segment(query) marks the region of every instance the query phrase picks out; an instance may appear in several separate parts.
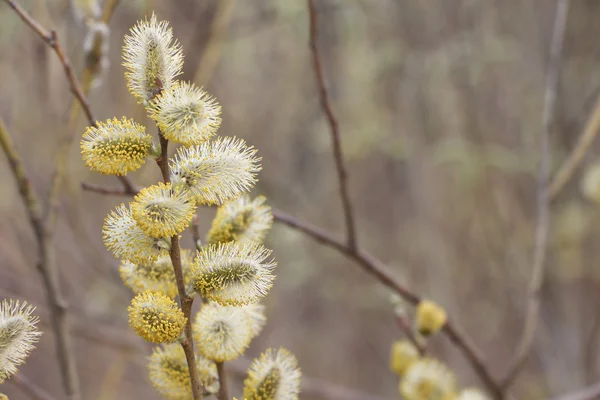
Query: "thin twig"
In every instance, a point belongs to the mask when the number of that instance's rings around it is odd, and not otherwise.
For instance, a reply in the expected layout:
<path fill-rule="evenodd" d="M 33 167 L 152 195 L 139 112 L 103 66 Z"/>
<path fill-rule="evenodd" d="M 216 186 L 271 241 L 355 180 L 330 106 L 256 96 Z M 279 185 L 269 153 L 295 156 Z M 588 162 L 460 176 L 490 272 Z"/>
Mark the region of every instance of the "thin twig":
<path fill-rule="evenodd" d="M 541 299 L 541 290 L 543 282 L 546 251 L 548 238 L 550 198 L 547 187 L 549 178 L 550 160 L 550 135 L 553 128 L 559 77 L 563 46 L 569 8 L 569 0 L 558 0 L 551 44 L 549 64 L 546 80 L 540 144 L 540 158 L 539 177 L 537 193 L 537 203 L 538 211 L 532 272 L 527 295 L 527 312 L 523 330 L 514 358 L 502 382 L 502 387 L 506 389 L 510 386 L 524 365 L 530 352 L 539 318 Z"/>
<path fill-rule="evenodd" d="M 569 394 L 552 398 L 551 400 L 595 400 L 600 398 L 600 381 L 588 387 Z"/>
<path fill-rule="evenodd" d="M 25 376 L 21 373 L 17 373 L 11 377 L 11 382 L 13 382 L 24 392 L 28 395 L 28 397 L 34 400 L 55 400 L 54 397 L 38 386 L 31 380 Z"/>
<path fill-rule="evenodd" d="M 198 218 L 197 214 L 194 214 L 191 224 L 190 228 L 191 230 L 195 248 L 199 251 L 201 250 L 201 240 L 199 227 Z"/>
<path fill-rule="evenodd" d="M 132 187 L 131 189 L 121 188 L 106 187 L 101 185 L 91 183 L 83 182 L 82 181 L 81 186 L 83 190 L 89 191 L 104 195 L 127 196 L 135 196 L 139 191 L 139 189 Z"/>
<path fill-rule="evenodd" d="M 320 102 L 327 119 L 330 128 L 332 141 L 334 159 L 338 176 L 339 190 L 345 219 L 348 247 L 353 250 L 357 247 L 356 231 L 351 202 L 348 190 L 346 169 L 344 163 L 338 122 L 334 114 L 331 106 L 321 61 L 317 47 L 318 37 L 318 13 L 316 9 L 314 0 L 308 0 L 308 4 L 310 27 L 310 46 L 314 72 L 316 77 L 319 93 Z"/>
<path fill-rule="evenodd" d="M 226 374 L 224 368 L 224 363 L 222 362 L 217 362 L 216 365 L 218 374 L 219 386 L 218 400 L 229 400 L 229 396 L 228 394 Z"/>
<path fill-rule="evenodd" d="M 564 188 L 582 162 L 586 153 L 594 141 L 600 129 L 600 97 L 599 95 L 592 112 L 586 123 L 584 130 L 574 148 L 562 165 L 549 186 L 549 196 L 551 200 L 555 199 Z"/>
<path fill-rule="evenodd" d="M 0 117 L 0 144 L 8 159 L 12 174 L 17 182 L 19 192 L 23 200 L 38 246 L 38 258 L 36 266 L 42 278 L 46 292 L 47 300 L 51 314 L 51 320 L 61 375 L 65 391 L 69 399 L 76 400 L 80 398 L 79 384 L 73 351 L 72 342 L 70 337 L 66 312 L 67 306 L 59 287 L 59 281 L 52 238 L 52 234 L 44 220 L 39 198 L 32 187 L 21 158 L 12 141 L 3 120 Z"/>
<path fill-rule="evenodd" d="M 426 346 L 417 339 L 419 338 L 416 337 L 409 321 L 406 314 L 402 313 L 403 314 L 396 314 L 395 318 L 398 325 L 404 334 L 413 345 L 419 352 L 420 355 L 423 356 L 426 354 Z"/>
<path fill-rule="evenodd" d="M 170 255 L 175 275 L 179 296 L 181 309 L 186 318 L 186 323 L 184 327 L 184 338 L 181 342 L 186 358 L 191 379 L 192 392 L 194 400 L 198 400 L 203 398 L 203 388 L 198 377 L 194 347 L 191 320 L 191 311 L 194 299 L 187 294 L 183 272 L 182 265 L 179 242 L 179 235 L 171 236 L 171 244 Z M 168 161 L 168 141 L 159 130 L 159 136 L 161 148 L 161 153 L 156 162 L 160 169 L 164 183 L 170 183 L 170 169 Z"/>

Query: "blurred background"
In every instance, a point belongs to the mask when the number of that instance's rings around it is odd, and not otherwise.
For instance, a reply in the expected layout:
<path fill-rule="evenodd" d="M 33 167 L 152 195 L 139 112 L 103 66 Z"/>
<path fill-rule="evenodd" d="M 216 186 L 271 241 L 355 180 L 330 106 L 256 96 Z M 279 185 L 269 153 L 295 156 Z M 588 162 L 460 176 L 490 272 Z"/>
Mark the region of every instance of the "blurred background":
<path fill-rule="evenodd" d="M 388 265 L 414 291 L 443 304 L 485 354 L 495 377 L 505 374 L 521 334 L 532 262 L 536 208 L 536 186 L 545 76 L 555 9 L 555 1 L 439 0 L 319 0 L 319 46 L 335 112 L 339 120 L 360 244 Z M 328 128 L 319 100 L 309 52 L 307 5 L 301 0 L 127 0 L 119 3 L 110 22 L 108 65 L 88 97 L 97 119 L 127 116 L 154 128 L 141 105 L 127 92 L 120 55 L 124 35 L 136 21 L 155 12 L 160 20 L 168 20 L 185 51 L 183 79 L 196 82 L 216 97 L 224 109 L 220 135 L 240 136 L 259 149 L 264 164 L 254 195 L 266 194 L 270 204 L 343 237 L 343 220 Z M 147 379 L 146 359 L 152 348 L 128 329 L 126 310 L 132 296 L 117 276 L 117 261 L 104 248 L 100 233 L 105 214 L 126 199 L 81 191 L 83 181 L 118 187 L 118 180 L 89 172 L 80 158 L 78 143 L 87 123 L 83 115 L 69 127 L 69 109 L 72 98 L 61 66 L 53 53 L 4 3 L 0 3 L 0 110 L 39 194 L 47 197 L 55 156 L 64 137 L 76 136 L 68 158 L 67 180 L 61 196 L 55 243 L 62 287 L 68 301 L 84 399 L 158 399 Z M 375 398 L 398 398 L 397 379 L 388 369 L 389 347 L 403 335 L 395 322 L 389 291 L 355 264 L 288 227 L 275 224 L 266 242 L 279 264 L 275 286 L 266 299 L 268 325 L 245 355 L 249 360 L 267 347 L 283 346 L 295 353 L 305 376 L 371 394 Z M 599 266 L 600 208 L 580 195 L 581 172 L 597 158 L 600 145 L 593 145 L 582 166 L 551 208 L 550 236 L 539 327 L 531 355 L 511 391 L 515 399 L 543 399 L 600 381 L 600 270 Z M 20 371 L 53 394 L 62 394 L 43 286 L 35 268 L 36 244 L 5 156 L 0 154 L 0 297 L 19 298 L 37 306 L 45 335 Z M 600 1 L 571 1 L 558 90 L 556 125 L 551 137 L 552 171 L 556 171 L 576 142 L 595 103 L 600 86 Z M 90 1 L 23 0 L 19 3 L 46 27 L 56 29 L 79 75 L 84 67 L 85 14 Z M 461 385 L 482 385 L 464 358 L 444 336 L 432 340 L 432 353 L 453 367 Z M 158 168 L 149 163 L 129 178 L 144 186 L 160 179 Z M 213 208 L 199 211 L 201 231 L 206 233 L 214 214 Z M 12 399 L 27 398 L 11 380 L 1 387 Z M 239 396 L 241 376 L 232 374 L 233 395 Z M 302 399 L 327 398 L 308 392 Z M 191 237 L 185 236 L 182 244 L 192 247 Z"/>

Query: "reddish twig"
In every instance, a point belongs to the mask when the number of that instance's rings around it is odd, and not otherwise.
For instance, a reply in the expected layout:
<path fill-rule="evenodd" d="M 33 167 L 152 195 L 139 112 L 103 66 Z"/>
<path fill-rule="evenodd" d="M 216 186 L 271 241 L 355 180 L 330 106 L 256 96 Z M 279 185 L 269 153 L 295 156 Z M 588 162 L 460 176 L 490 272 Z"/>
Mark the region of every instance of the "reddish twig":
<path fill-rule="evenodd" d="M 541 290 L 544 276 L 546 252 L 548 237 L 550 198 L 548 187 L 550 164 L 550 135 L 553 125 L 556 104 L 560 67 L 569 6 L 569 0 L 558 0 L 551 44 L 549 66 L 546 81 L 540 145 L 541 149 L 538 186 L 537 192 L 538 213 L 535 237 L 535 243 L 532 273 L 529 284 L 527 303 L 527 312 L 523 330 L 514 358 L 510 365 L 502 382 L 503 389 L 510 387 L 524 365 L 530 352 L 538 322 L 541 300 Z"/>
<path fill-rule="evenodd" d="M 334 158 L 338 177 L 339 189 L 345 219 L 347 240 L 349 249 L 356 249 L 357 244 L 355 224 L 348 188 L 347 179 L 347 174 L 344 163 L 339 129 L 339 125 L 331 107 L 329 96 L 326 85 L 321 61 L 317 47 L 318 35 L 318 14 L 315 7 L 314 0 L 308 0 L 309 17 L 310 25 L 310 46 L 314 72 L 316 77 L 319 93 L 320 102 L 328 121 L 331 133 Z"/>

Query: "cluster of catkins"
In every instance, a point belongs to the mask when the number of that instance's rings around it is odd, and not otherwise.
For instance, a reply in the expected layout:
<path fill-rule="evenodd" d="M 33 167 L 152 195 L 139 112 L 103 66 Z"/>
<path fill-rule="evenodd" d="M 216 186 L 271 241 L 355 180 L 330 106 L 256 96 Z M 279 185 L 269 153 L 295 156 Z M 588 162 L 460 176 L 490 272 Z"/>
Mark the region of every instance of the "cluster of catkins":
<path fill-rule="evenodd" d="M 181 72 L 183 57 L 180 45 L 173 40 L 171 29 L 153 15 L 151 19 L 139 22 L 125 38 L 123 54 L 129 90 L 138 98 L 158 127 L 161 144 L 155 142 L 143 126 L 127 118 L 109 120 L 88 128 L 81 141 L 81 151 L 86 164 L 92 170 L 103 174 L 124 175 L 141 167 L 149 157 L 166 164 L 160 146 L 170 141 L 182 145 L 168 163 L 168 169 L 161 165 L 164 181 L 142 189 L 129 205 L 121 204 L 106 217 L 103 229 L 104 244 L 121 262 L 119 269 L 123 282 L 136 294 L 129 308 L 129 325 L 145 340 L 162 345 L 154 350 L 149 362 L 149 379 L 160 394 L 171 399 L 188 399 L 192 397 L 190 379 L 184 351 L 180 344 L 187 319 L 175 299 L 185 286 L 185 296 L 200 296 L 203 304 L 193 320 L 193 334 L 198 374 L 206 394 L 217 393 L 219 386 L 216 364 L 235 359 L 243 353 L 265 324 L 264 307 L 259 303 L 272 286 L 276 263 L 270 259 L 270 251 L 261 244 L 272 224 L 272 214 L 263 197 L 251 198 L 244 194 L 255 184 L 260 162 L 255 150 L 240 139 L 215 136 L 221 121 L 220 107 L 212 97 L 192 84 L 174 80 Z M 285 349 L 268 350 L 252 363 L 245 382 L 244 399 L 292 400 L 298 398 L 300 374 L 295 357 Z M 197 243 L 197 250 L 179 249 L 177 238 L 190 225 L 199 205 L 219 205 L 218 210 L 204 245 Z"/>
<path fill-rule="evenodd" d="M 443 328 L 447 320 L 446 312 L 442 307 L 430 300 L 422 300 L 417 306 L 415 318 L 416 331 L 414 339 L 417 343 L 406 338 L 392 343 L 390 361 L 390 369 L 400 377 L 399 391 L 405 400 L 489 400 L 488 396 L 478 389 L 474 388 L 466 388 L 459 392 L 456 382 L 456 378 L 451 369 L 439 360 L 423 355 L 427 339 L 433 336 Z M 400 305 L 395 312 L 405 314 L 403 309 Z"/>
<path fill-rule="evenodd" d="M 27 357 L 34 348 L 42 333 L 36 328 L 40 318 L 32 314 L 35 308 L 25 303 L 10 299 L 5 299 L 0 304 L 0 385 L 17 372 L 19 366 L 24 363 Z M 0 392 L 0 400 L 8 400 L 7 396 Z"/>

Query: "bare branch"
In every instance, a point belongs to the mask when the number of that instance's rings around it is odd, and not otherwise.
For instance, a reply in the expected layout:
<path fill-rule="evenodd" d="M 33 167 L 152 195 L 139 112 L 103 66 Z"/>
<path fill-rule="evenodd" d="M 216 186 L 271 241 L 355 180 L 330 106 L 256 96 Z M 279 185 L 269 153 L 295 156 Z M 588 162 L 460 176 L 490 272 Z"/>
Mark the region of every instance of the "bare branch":
<path fill-rule="evenodd" d="M 3 121 L 0 117 L 0 144 L 8 159 L 11 171 L 16 181 L 38 244 L 38 259 L 36 265 L 44 284 L 48 304 L 51 314 L 51 320 L 61 375 L 65 392 L 70 400 L 76 400 L 80 399 L 79 383 L 75 363 L 75 358 L 66 315 L 67 305 L 62 296 L 59 285 L 58 271 L 56 267 L 52 233 L 44 222 L 39 199 L 34 190 L 26 173 L 22 160 L 15 147 Z"/>
<path fill-rule="evenodd" d="M 550 160 L 550 136 L 553 126 L 563 45 L 569 8 L 569 0 L 558 0 L 551 44 L 549 65 L 546 80 L 540 144 L 540 158 L 539 177 L 537 193 L 537 203 L 538 211 L 532 272 L 527 295 L 527 312 L 522 335 L 514 358 L 502 382 L 502 387 L 506 389 L 510 386 L 524 365 L 530 352 L 539 318 L 539 314 L 541 299 L 541 290 L 543 282 L 546 251 L 548 238 L 549 218 L 549 208 L 550 198 L 547 187 L 549 178 Z"/>
<path fill-rule="evenodd" d="M 218 396 L 217 396 L 219 400 L 229 400 L 226 375 L 223 362 L 217 362 L 216 365 L 218 374 L 219 386 L 219 391 Z"/>
<path fill-rule="evenodd" d="M 331 107 L 329 95 L 326 85 L 321 61 L 317 47 L 318 35 L 318 13 L 316 9 L 314 0 L 308 0 L 308 4 L 310 27 L 310 46 L 314 72 L 316 76 L 321 105 L 327 118 L 331 133 L 334 159 L 338 176 L 340 196 L 342 203 L 345 220 L 348 247 L 353 250 L 356 249 L 357 244 L 355 224 L 350 197 L 348 192 L 347 179 L 347 174 L 344 163 L 339 129 L 339 125 Z"/>

